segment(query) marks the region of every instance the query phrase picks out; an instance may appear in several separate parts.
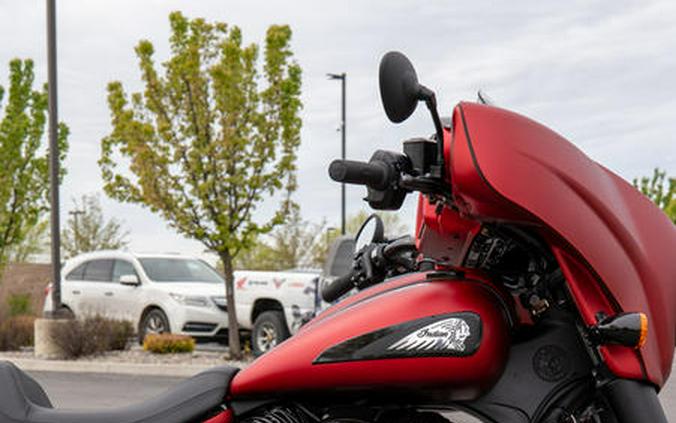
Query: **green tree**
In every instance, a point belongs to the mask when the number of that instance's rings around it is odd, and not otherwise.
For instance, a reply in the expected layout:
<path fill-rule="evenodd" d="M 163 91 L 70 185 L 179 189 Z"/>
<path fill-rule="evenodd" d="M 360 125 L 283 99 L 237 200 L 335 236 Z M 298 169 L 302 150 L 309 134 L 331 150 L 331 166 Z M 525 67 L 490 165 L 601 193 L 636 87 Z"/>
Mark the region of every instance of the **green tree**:
<path fill-rule="evenodd" d="M 73 199 L 73 211 L 66 223 L 66 227 L 62 232 L 62 248 L 67 258 L 87 252 L 110 249 L 120 249 L 127 246 L 129 232 L 123 229 L 122 222 L 115 218 L 105 219 L 98 195 L 92 194 L 84 194 L 79 201 Z"/>
<path fill-rule="evenodd" d="M 638 189 L 666 213 L 673 222 L 676 223 L 676 178 L 672 177 L 667 178 L 666 171 L 662 171 L 658 168 L 655 168 L 651 177 L 644 176 L 639 179 L 635 177 L 632 182 L 634 186 Z"/>
<path fill-rule="evenodd" d="M 8 262 L 19 263 L 24 263 L 29 262 L 37 255 L 46 253 L 50 244 L 49 233 L 49 219 L 43 219 L 26 231 L 24 238 L 20 243 L 13 246 L 9 249 L 8 256 Z"/>
<path fill-rule="evenodd" d="M 33 62 L 28 60 L 13 59 L 9 65 L 9 90 L 6 104 L 2 107 L 6 90 L 0 85 L 0 164 L 0 241 L 0 268 L 6 263 L 9 253 L 24 241 L 29 231 L 37 224 L 41 217 L 49 208 L 49 189 L 48 154 L 42 146 L 42 141 L 46 122 L 47 98 L 47 88 L 45 84 L 40 91 L 33 88 L 34 79 Z M 64 160 L 67 150 L 68 127 L 60 122 L 58 130 L 58 141 L 60 148 L 60 161 Z"/>
<path fill-rule="evenodd" d="M 269 236 L 257 240 L 253 247 L 241 253 L 235 261 L 235 268 L 250 270 L 287 270 L 297 268 L 320 268 L 323 264 L 316 261 L 315 250 L 322 244 L 326 226 L 325 222 L 316 224 L 302 219 L 299 208 L 294 205 L 286 222 L 273 230 Z"/>
<path fill-rule="evenodd" d="M 161 216 L 180 233 L 201 242 L 210 250 L 218 254 L 224 266 L 229 324 L 230 353 L 235 357 L 241 356 L 234 299 L 233 259 L 261 235 L 267 233 L 283 222 L 291 207 L 288 194 L 283 196 L 280 206 L 269 220 L 262 222 L 254 221 L 254 212 L 261 202 L 281 192 L 289 193 L 295 190 L 296 150 L 300 143 L 301 69 L 294 60 L 290 47 L 291 31 L 288 26 L 273 25 L 267 29 L 262 62 L 259 67 L 259 47 L 255 44 L 244 45 L 240 28 L 222 23 L 209 23 L 202 19 L 188 19 L 178 12 L 170 14 L 170 58 L 161 64 L 162 73 L 155 64 L 153 44 L 149 41 L 140 41 L 135 50 L 139 61 L 144 90 L 127 96 L 120 81 L 108 84 L 108 103 L 111 114 L 112 132 L 102 140 L 101 168 L 107 194 L 121 201 L 141 204 Z M 118 157 L 127 160 L 129 172 L 118 172 Z"/>

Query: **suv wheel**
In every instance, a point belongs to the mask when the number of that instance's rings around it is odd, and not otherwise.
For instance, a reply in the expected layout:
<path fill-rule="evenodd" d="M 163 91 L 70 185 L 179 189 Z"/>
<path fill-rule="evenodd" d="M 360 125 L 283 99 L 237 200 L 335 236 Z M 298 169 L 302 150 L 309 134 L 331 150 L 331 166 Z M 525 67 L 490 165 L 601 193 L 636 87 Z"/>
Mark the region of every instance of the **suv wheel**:
<path fill-rule="evenodd" d="M 260 314 L 256 319 L 253 328 L 251 338 L 252 349 L 255 356 L 260 356 L 290 336 L 284 316 L 281 311 L 267 311 Z"/>
<path fill-rule="evenodd" d="M 144 339 L 147 334 L 157 334 L 170 332 L 170 328 L 168 319 L 165 313 L 159 309 L 154 309 L 145 314 L 139 326 L 139 343 L 143 344 Z"/>

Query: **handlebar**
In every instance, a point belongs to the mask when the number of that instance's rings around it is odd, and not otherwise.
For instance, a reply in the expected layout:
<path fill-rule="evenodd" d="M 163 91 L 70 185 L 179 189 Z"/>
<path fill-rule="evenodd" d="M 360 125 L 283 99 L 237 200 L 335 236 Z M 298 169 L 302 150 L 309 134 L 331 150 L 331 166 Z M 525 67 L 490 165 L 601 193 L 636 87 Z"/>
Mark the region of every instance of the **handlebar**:
<path fill-rule="evenodd" d="M 323 285 L 321 291 L 322 298 L 327 302 L 331 303 L 349 291 L 353 288 L 352 277 L 352 272 L 337 278 L 331 282 Z"/>
<path fill-rule="evenodd" d="M 363 248 L 356 254 L 353 266 L 349 273 L 339 277 L 321 287 L 321 295 L 325 302 L 333 302 L 355 287 L 362 289 L 382 281 L 388 274 L 388 270 L 399 266 L 410 269 L 415 267 L 415 258 L 411 256 L 411 252 L 417 251 L 414 241 L 409 237 L 404 237 L 386 244 L 371 244 Z"/>
<path fill-rule="evenodd" d="M 377 190 L 386 190 L 390 182 L 390 169 L 384 162 L 376 161 L 368 163 L 349 160 L 335 160 L 330 164 L 329 171 L 329 175 L 334 181 L 355 184 L 366 185 Z"/>
<path fill-rule="evenodd" d="M 411 251 L 416 251 L 416 246 L 415 241 L 409 237 L 403 237 L 392 242 L 386 245 L 383 250 L 383 255 L 388 258 L 395 256 L 404 252 Z"/>

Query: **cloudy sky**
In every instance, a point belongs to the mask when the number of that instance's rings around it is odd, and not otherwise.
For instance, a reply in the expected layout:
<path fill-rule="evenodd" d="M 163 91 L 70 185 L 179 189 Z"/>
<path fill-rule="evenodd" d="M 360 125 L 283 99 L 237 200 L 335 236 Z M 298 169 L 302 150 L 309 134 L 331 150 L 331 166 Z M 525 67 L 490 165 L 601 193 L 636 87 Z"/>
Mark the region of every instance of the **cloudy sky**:
<path fill-rule="evenodd" d="M 71 127 L 68 175 L 62 187 L 63 215 L 72 208 L 71 197 L 102 191 L 98 165 L 100 140 L 110 129 L 104 86 L 111 80 L 121 80 L 129 89 L 139 89 L 139 73 L 132 47 L 143 37 L 154 42 L 159 59 L 167 57 L 168 13 L 177 9 L 192 17 L 202 17 L 240 26 L 247 41 L 261 43 L 267 25 L 284 22 L 293 28 L 293 49 L 303 70 L 303 129 L 299 160 L 299 191 L 295 194 L 305 217 L 312 221 L 327 220 L 330 226 L 339 226 L 340 186 L 330 181 L 325 170 L 332 159 L 340 155 L 339 112 L 339 83 L 326 80 L 326 72 L 348 72 L 348 158 L 366 160 L 376 148 L 399 150 L 401 141 L 411 136 L 431 134 L 432 128 L 424 106 L 408 121 L 398 126 L 389 123 L 381 109 L 377 86 L 377 68 L 380 57 L 388 50 L 402 50 L 412 59 L 422 82 L 436 90 L 442 115 L 449 115 L 455 102 L 475 99 L 477 89 L 484 89 L 497 104 L 539 120 L 567 137 L 586 153 L 626 179 L 650 173 L 655 165 L 676 174 L 676 2 L 620 1 L 515 2 L 449 1 L 275 1 L 59 0 L 58 5 L 59 117 Z M 0 1 L 0 84 L 7 85 L 7 62 L 15 57 L 35 59 L 38 82 L 46 81 L 45 2 L 40 0 Z M 174 234 L 160 219 L 138 206 L 117 203 L 102 196 L 105 214 L 122 219 L 131 232 L 131 249 L 138 251 L 170 251 L 199 254 L 203 249 L 199 244 Z M 364 208 L 362 188 L 348 187 L 348 214 Z M 404 218 L 413 221 L 415 200 L 409 197 L 402 211 Z M 273 204 L 258 212 L 261 219 Z"/>

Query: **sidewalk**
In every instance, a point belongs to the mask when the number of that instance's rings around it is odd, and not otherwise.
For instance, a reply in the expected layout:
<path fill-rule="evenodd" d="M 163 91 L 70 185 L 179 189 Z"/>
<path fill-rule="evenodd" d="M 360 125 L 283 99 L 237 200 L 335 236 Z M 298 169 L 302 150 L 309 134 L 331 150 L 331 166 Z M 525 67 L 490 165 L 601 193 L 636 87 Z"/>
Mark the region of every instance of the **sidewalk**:
<path fill-rule="evenodd" d="M 194 375 L 211 367 L 210 365 L 187 365 L 165 364 L 144 364 L 128 363 L 85 361 L 47 360 L 9 357 L 5 357 L 0 354 L 0 360 L 6 360 L 12 362 L 24 371 L 41 371 L 83 373 L 126 374 L 160 376 L 189 377 Z"/>
<path fill-rule="evenodd" d="M 192 354 L 150 355 L 135 348 L 130 351 L 111 353 L 101 356 L 83 358 L 76 360 L 48 360 L 35 358 L 31 352 L 0 352 L 0 361 L 9 361 L 26 371 L 45 371 L 56 372 L 118 374 L 180 377 L 188 377 L 218 365 L 229 365 L 241 368 L 246 367 L 250 362 L 238 361 L 229 361 L 222 359 L 222 353 L 216 352 L 199 352 Z"/>

